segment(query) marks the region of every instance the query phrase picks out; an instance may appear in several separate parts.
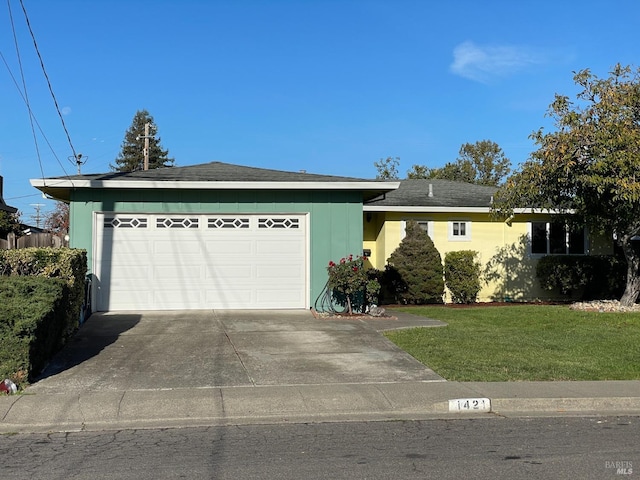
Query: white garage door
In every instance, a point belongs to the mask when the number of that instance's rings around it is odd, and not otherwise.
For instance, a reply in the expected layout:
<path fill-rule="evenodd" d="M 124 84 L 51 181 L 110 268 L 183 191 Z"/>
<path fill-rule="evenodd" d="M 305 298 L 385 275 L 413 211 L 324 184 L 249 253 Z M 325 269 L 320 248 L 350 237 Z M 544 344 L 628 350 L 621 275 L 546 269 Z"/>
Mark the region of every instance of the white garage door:
<path fill-rule="evenodd" d="M 96 214 L 94 260 L 96 307 L 98 311 L 121 310 L 303 308 L 307 308 L 307 223 L 305 215 L 207 215 L 112 214 Z"/>

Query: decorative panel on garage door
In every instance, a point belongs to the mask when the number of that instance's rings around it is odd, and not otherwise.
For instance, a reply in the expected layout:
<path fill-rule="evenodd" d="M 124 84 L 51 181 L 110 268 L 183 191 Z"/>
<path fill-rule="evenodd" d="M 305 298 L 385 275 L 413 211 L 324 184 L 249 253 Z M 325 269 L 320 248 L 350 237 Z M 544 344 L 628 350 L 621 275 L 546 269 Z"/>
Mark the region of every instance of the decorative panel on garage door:
<path fill-rule="evenodd" d="M 238 215 L 98 214 L 96 220 L 96 245 L 94 249 L 95 294 L 97 310 L 153 310 L 227 308 L 231 309 L 284 308 L 308 308 L 307 219 L 305 215 Z"/>

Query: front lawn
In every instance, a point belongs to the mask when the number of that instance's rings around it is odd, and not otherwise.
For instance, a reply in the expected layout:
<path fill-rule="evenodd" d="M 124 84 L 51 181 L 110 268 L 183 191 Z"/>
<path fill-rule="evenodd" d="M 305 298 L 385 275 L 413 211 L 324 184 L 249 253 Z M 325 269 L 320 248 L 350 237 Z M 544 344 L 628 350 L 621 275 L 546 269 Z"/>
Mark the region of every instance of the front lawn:
<path fill-rule="evenodd" d="M 409 329 L 387 332 L 386 337 L 447 380 L 456 381 L 635 380 L 640 379 L 640 313 L 605 313 L 572 311 L 566 306 L 530 305 L 455 308 L 444 306 L 433 306 L 401 308 L 402 311 L 448 322 L 446 327 Z"/>

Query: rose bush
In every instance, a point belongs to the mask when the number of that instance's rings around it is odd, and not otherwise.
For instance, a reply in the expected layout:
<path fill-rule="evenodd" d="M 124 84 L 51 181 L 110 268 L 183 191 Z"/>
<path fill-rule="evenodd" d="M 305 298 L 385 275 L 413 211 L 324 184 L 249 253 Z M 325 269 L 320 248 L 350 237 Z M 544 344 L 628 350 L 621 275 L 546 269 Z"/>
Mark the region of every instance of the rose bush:
<path fill-rule="evenodd" d="M 332 291 L 334 299 L 340 303 L 345 305 L 349 314 L 353 313 L 354 309 L 364 311 L 367 304 L 373 304 L 377 303 L 377 297 L 380 290 L 380 284 L 373 276 L 369 275 L 365 266 L 365 257 L 349 255 L 343 258 L 337 263 L 330 261 L 327 268 L 329 276 L 328 288 Z"/>

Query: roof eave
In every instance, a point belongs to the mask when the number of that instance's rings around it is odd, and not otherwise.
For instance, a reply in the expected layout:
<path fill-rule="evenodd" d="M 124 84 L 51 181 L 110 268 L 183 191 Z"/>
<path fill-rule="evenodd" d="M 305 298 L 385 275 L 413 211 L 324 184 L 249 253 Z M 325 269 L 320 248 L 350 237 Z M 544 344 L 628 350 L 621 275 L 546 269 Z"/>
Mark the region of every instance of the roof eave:
<path fill-rule="evenodd" d="M 99 180 L 55 179 L 31 179 L 30 182 L 32 186 L 58 200 L 68 201 L 70 197 L 70 191 L 74 189 L 176 189 L 203 190 L 339 190 L 353 190 L 365 192 L 365 197 L 369 199 L 399 188 L 400 182 L 359 181 L 289 182 L 270 181 L 264 182 L 242 181 L 160 181 L 138 180 Z"/>
<path fill-rule="evenodd" d="M 364 205 L 362 210 L 372 212 L 399 212 L 422 213 L 490 213 L 492 208 L 488 207 L 443 206 L 378 206 Z"/>
<path fill-rule="evenodd" d="M 0 211 L 4 211 L 10 214 L 14 214 L 17 213 L 18 209 L 14 207 L 4 204 L 0 204 Z"/>

